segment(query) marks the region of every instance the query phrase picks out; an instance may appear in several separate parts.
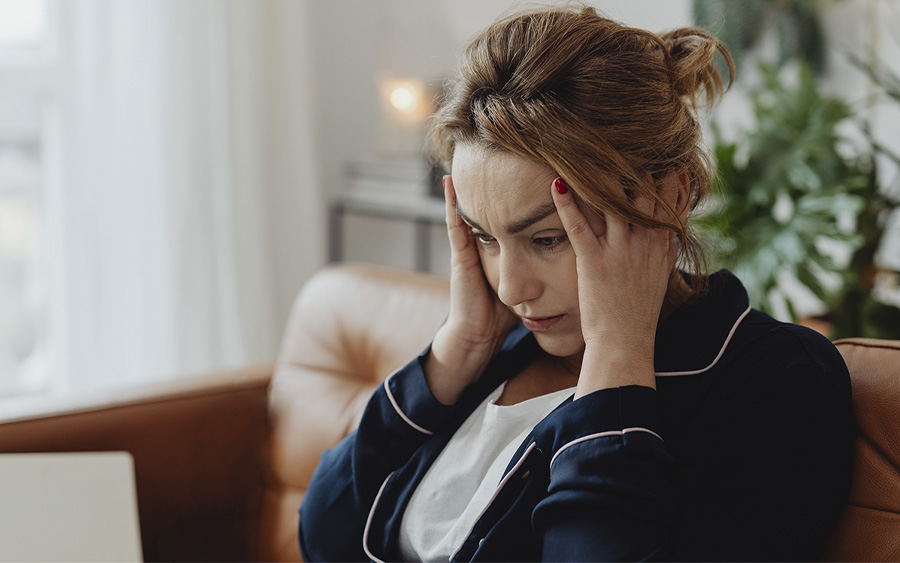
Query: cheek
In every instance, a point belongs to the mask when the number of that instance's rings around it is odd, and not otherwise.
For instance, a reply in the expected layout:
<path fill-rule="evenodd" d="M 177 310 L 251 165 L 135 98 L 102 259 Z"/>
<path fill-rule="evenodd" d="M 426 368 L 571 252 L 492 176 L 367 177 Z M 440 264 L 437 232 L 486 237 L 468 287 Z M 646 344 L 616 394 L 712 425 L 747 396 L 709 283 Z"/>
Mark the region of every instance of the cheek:
<path fill-rule="evenodd" d="M 572 300 L 577 306 L 578 300 L 577 270 L 574 252 L 571 252 L 561 264 L 558 264 L 555 270 L 555 275 L 559 291 L 565 295 L 567 299 Z"/>
<path fill-rule="evenodd" d="M 486 278 L 490 286 L 496 294 L 498 290 L 499 282 L 499 262 L 496 258 L 493 253 L 487 250 L 479 244 L 478 251 L 482 267 Z"/>
<path fill-rule="evenodd" d="M 542 256 L 534 260 L 532 270 L 535 275 L 541 279 L 544 286 L 544 293 L 560 306 L 565 305 L 577 307 L 578 301 L 578 294 L 576 256 L 572 247 L 568 247 L 555 253 Z"/>

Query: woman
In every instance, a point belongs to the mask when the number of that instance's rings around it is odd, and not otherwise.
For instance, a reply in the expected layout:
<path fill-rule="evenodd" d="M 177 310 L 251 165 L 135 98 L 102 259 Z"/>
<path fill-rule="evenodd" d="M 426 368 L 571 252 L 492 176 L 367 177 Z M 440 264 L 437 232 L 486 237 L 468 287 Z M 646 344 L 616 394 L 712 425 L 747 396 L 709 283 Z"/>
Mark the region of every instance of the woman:
<path fill-rule="evenodd" d="M 452 173 L 444 179 L 448 230 L 452 252 L 450 313 L 424 354 L 390 376 L 372 397 L 357 431 L 323 456 L 301 508 L 300 545 L 306 560 L 638 560 L 797 560 L 809 557 L 843 502 L 849 483 L 851 445 L 855 436 L 847 368 L 829 341 L 810 330 L 776 321 L 750 307 L 742 284 L 727 271 L 702 275 L 699 245 L 688 228 L 688 217 L 704 200 L 711 182 L 708 161 L 701 149 L 697 109 L 716 100 L 724 88 L 712 62 L 717 49 L 731 60 L 719 41 L 697 29 L 682 29 L 659 36 L 613 23 L 588 8 L 542 9 L 494 23 L 469 45 L 453 90 L 435 117 L 430 148 Z"/>

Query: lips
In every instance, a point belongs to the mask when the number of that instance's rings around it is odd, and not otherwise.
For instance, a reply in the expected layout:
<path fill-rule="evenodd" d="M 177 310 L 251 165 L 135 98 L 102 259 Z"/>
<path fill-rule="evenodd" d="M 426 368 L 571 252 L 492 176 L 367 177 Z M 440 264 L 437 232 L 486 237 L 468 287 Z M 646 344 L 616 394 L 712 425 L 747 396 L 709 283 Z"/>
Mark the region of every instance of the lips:
<path fill-rule="evenodd" d="M 551 329 L 563 319 L 564 315 L 556 315 L 558 316 L 544 317 L 521 317 L 522 321 L 526 328 L 533 332 L 543 332 Z"/>

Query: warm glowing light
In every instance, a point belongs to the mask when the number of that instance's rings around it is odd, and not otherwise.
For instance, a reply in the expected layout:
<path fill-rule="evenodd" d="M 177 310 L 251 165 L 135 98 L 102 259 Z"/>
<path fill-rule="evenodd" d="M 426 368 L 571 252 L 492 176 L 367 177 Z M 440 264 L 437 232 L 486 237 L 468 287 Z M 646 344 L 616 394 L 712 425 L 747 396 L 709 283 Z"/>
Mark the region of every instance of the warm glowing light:
<path fill-rule="evenodd" d="M 383 139 L 379 149 L 383 154 L 402 155 L 420 155 L 423 141 L 425 118 L 433 111 L 428 88 L 423 80 L 413 77 L 394 78 L 383 74 L 378 81 L 383 123 Z"/>
<path fill-rule="evenodd" d="M 389 97 L 391 105 L 399 111 L 411 111 L 415 110 L 418 104 L 419 95 L 415 88 L 408 84 L 400 84 L 392 90 Z"/>

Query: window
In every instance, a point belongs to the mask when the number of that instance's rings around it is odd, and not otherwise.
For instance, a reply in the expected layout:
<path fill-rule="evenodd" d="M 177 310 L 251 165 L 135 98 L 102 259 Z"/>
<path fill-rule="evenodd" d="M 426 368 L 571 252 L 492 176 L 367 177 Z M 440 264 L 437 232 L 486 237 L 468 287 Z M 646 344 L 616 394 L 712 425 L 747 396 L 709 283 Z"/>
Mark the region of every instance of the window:
<path fill-rule="evenodd" d="M 54 58 L 50 0 L 0 0 L 0 396 L 42 388 L 48 383 L 48 283 L 47 268 L 45 186 L 51 174 L 52 120 L 56 98 L 53 86 Z"/>

